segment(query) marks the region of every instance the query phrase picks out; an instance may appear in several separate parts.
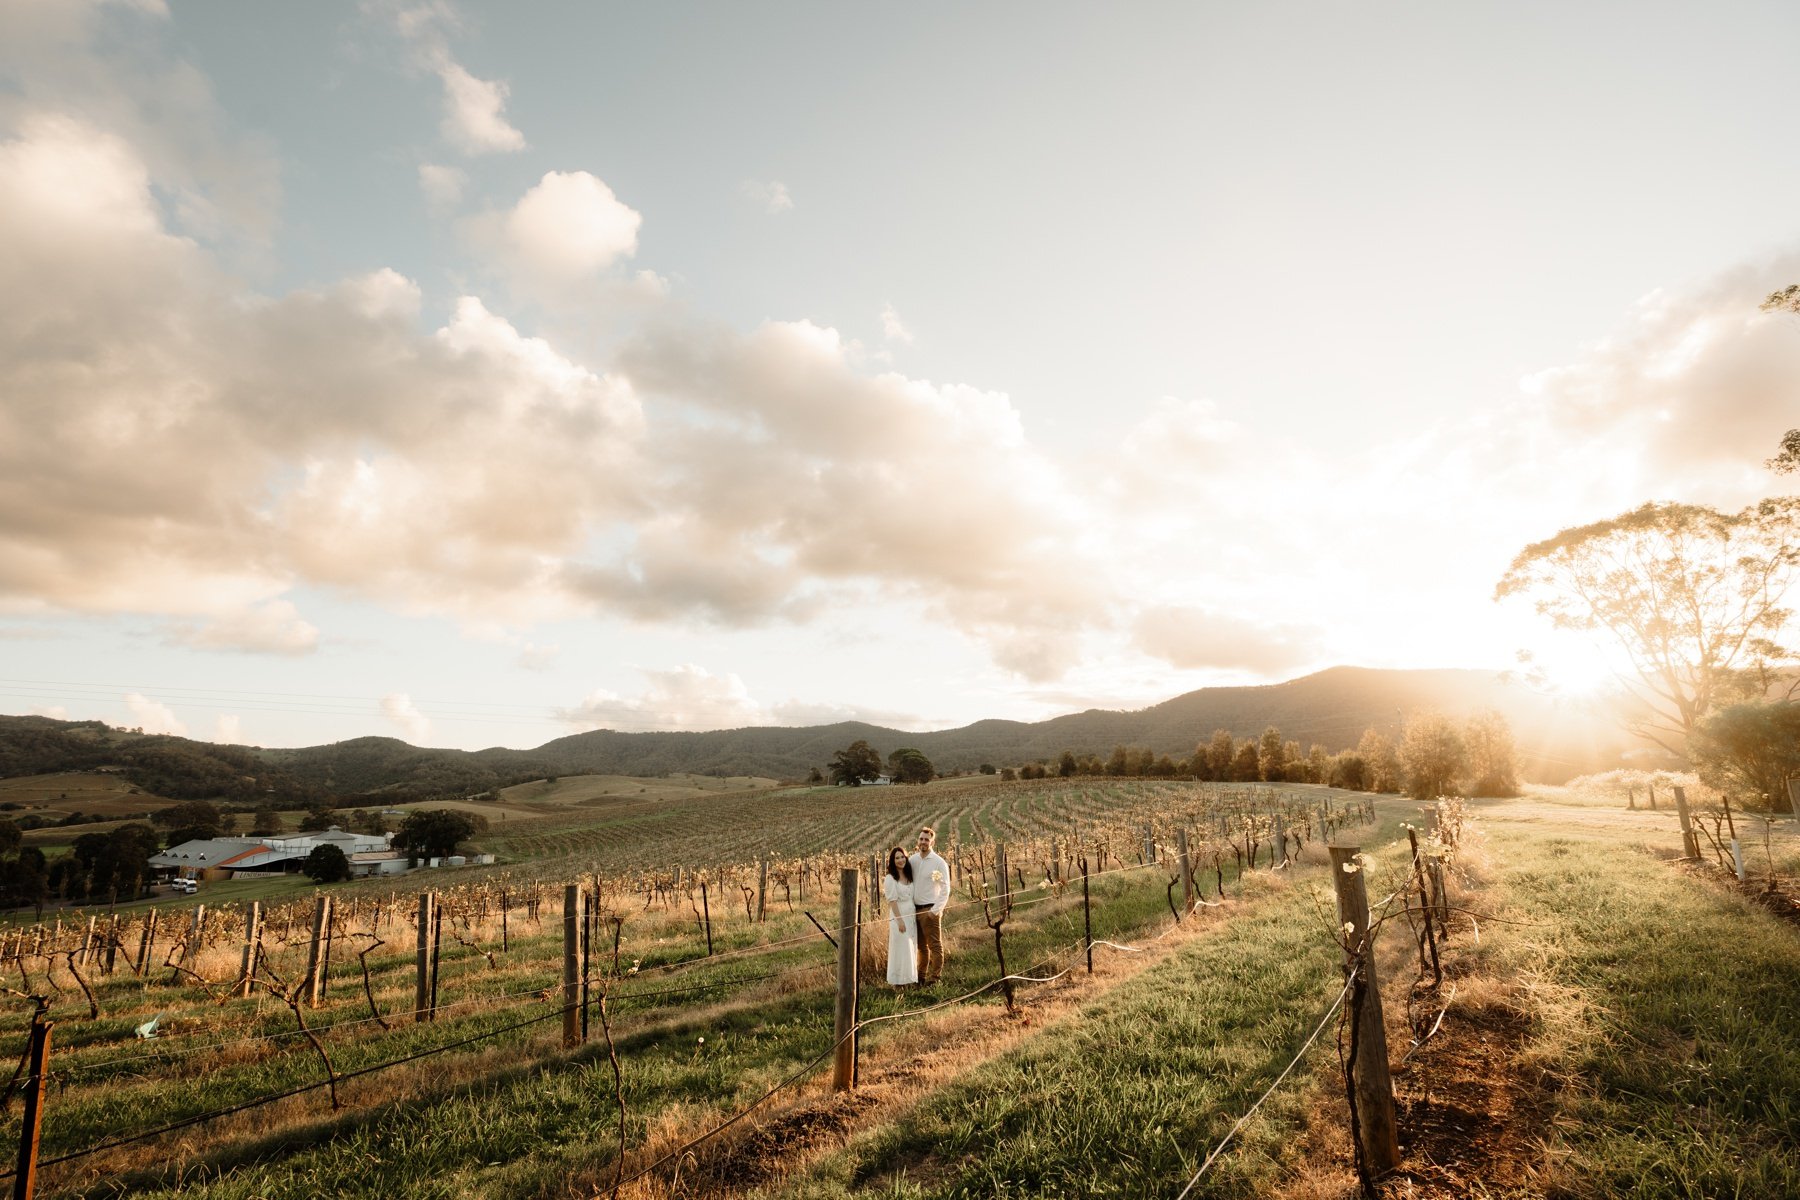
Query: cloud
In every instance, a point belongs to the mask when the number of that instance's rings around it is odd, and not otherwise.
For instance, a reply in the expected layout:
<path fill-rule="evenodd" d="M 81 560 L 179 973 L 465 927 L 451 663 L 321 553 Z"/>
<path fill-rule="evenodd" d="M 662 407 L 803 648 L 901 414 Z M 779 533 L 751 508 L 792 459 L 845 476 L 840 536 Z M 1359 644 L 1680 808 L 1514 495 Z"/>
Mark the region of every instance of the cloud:
<path fill-rule="evenodd" d="M 273 229 L 280 202 L 279 165 L 272 147 L 262 138 L 232 129 L 206 78 L 193 65 L 174 56 L 168 7 L 156 0 L 41 0 L 35 3 L 0 4 L 0 75 L 9 85 L 0 91 L 0 129 L 16 126 L 36 116 L 55 114 L 111 133 L 129 144 L 155 178 L 176 223 L 189 235 L 218 242 L 260 247 Z"/>
<path fill-rule="evenodd" d="M 628 731 L 661 730 L 713 730 L 772 724 L 769 712 L 753 700 L 738 675 L 715 676 L 701 667 L 686 664 L 665 670 L 642 670 L 650 685 L 642 695 L 628 698 L 604 689 L 594 690 L 575 707 L 556 712 L 559 719 L 579 729 L 605 728 Z"/>
<path fill-rule="evenodd" d="M 405 693 L 392 693 L 381 697 L 381 710 L 384 716 L 401 730 L 405 740 L 415 745 L 425 745 L 430 738 L 432 726 L 430 720 L 417 709 L 409 695 Z"/>
<path fill-rule="evenodd" d="M 505 274 L 528 294 L 558 296 L 597 279 L 616 263 L 635 254 L 641 215 L 618 199 L 607 184 L 590 173 L 550 171 L 521 197 L 513 208 L 503 213 L 488 213 L 467 223 L 465 228 L 476 245 L 495 259 Z"/>
<path fill-rule="evenodd" d="M 738 675 L 716 676 L 698 665 L 686 664 L 667 669 L 639 669 L 649 684 L 640 695 L 629 697 L 599 688 L 571 708 L 558 710 L 557 718 L 579 730 L 604 728 L 622 731 L 694 731 L 773 726 L 807 726 L 855 720 L 907 729 L 921 728 L 918 718 L 905 714 L 850 705 L 822 704 L 791 699 L 768 706 L 756 701 Z"/>
<path fill-rule="evenodd" d="M 141 728 L 145 734 L 165 734 L 185 737 L 188 731 L 186 726 L 166 704 L 152 700 L 138 693 L 129 693 L 124 699 L 131 716 L 127 724 Z"/>
<path fill-rule="evenodd" d="M 526 639 L 520 647 L 516 662 L 523 669 L 538 671 L 546 670 L 555 663 L 561 652 L 561 646 L 554 644 L 540 646 Z"/>
<path fill-rule="evenodd" d="M 364 9 L 393 27 L 407 46 L 415 66 L 436 76 L 442 88 L 443 109 L 439 132 L 448 144 L 467 155 L 516 152 L 526 148 L 525 136 L 506 119 L 504 109 L 511 90 L 505 82 L 481 79 L 469 72 L 451 53 L 450 40 L 463 24 L 456 8 L 443 0 L 427 0 L 423 3 L 401 3 L 370 0 Z"/>
<path fill-rule="evenodd" d="M 183 624 L 170 629 L 170 640 L 174 643 L 200 649 L 272 654 L 292 657 L 311 654 L 319 647 L 319 629 L 300 617 L 293 603 L 283 600 L 272 600 L 237 612 L 225 614 L 201 625 Z"/>
<path fill-rule="evenodd" d="M 1572 363 L 1537 372 L 1521 382 L 1526 398 L 1520 414 L 1581 458 L 1599 449 L 1610 459 L 1636 458 L 1637 473 L 1651 494 L 1705 495 L 1733 503 L 1773 490 L 1761 463 L 1776 451 L 1782 433 L 1795 425 L 1800 393 L 1800 322 L 1792 314 L 1760 312 L 1759 303 L 1772 291 L 1800 279 L 1800 253 L 1789 253 L 1758 265 L 1726 271 L 1689 289 L 1655 291 L 1639 301 L 1613 330 Z"/>
<path fill-rule="evenodd" d="M 793 209 L 793 200 L 787 187 L 783 182 L 772 180 L 768 181 L 746 180 L 740 186 L 740 194 L 772 216 Z"/>
<path fill-rule="evenodd" d="M 880 316 L 884 339 L 890 342 L 910 344 L 914 341 L 914 336 L 902 321 L 893 306 L 889 304 L 884 307 Z"/>
<path fill-rule="evenodd" d="M 51 705 L 33 705 L 29 711 L 31 715 L 42 716 L 57 720 L 70 720 L 69 710 L 64 705 L 53 704 Z"/>
<path fill-rule="evenodd" d="M 288 610 L 263 608 L 297 581 L 316 581 L 419 611 L 498 615 L 521 622 L 572 610 L 569 596 L 545 595 L 540 586 L 601 527 L 641 512 L 634 462 L 642 434 L 642 410 L 627 386 L 579 366 L 466 296 L 439 330 L 421 329 L 419 288 L 390 270 L 274 299 L 245 295 L 201 247 L 163 227 L 146 164 L 121 139 L 66 117 L 36 116 L 0 149 L 0 294 L 0 516 L 0 604 L 213 617 L 223 623 L 194 637 L 217 644 L 251 641 L 299 650 L 311 636 Z"/>
<path fill-rule="evenodd" d="M 1208 669 L 1242 671 L 1261 676 L 1285 675 L 1317 661 L 1321 646 L 1317 631 L 1302 627 L 1268 624 L 1202 608 L 1183 606 L 1156 606 L 1138 614 L 1132 632 L 1137 649 L 1180 669 Z"/>
<path fill-rule="evenodd" d="M 459 168 L 431 163 L 421 163 L 418 168 L 418 175 L 421 191 L 430 206 L 435 209 L 449 209 L 459 203 L 467 183 L 467 174 Z"/>
<path fill-rule="evenodd" d="M 243 733 L 241 717 L 235 714 L 220 714 L 215 721 L 214 736 L 213 740 L 217 743 L 227 745 L 246 745 Z"/>

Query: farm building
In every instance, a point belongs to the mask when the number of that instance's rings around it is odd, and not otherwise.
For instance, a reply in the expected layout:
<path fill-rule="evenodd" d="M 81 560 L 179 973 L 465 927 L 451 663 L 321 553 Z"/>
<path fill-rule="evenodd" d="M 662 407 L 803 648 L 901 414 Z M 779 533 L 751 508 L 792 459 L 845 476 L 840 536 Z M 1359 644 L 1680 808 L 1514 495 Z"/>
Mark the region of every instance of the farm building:
<path fill-rule="evenodd" d="M 298 872 L 308 855 L 319 845 L 335 845 L 344 852 L 356 875 L 395 873 L 406 868 L 407 857 L 390 849 L 391 835 L 371 835 L 351 833 L 334 826 L 326 831 L 263 837 L 228 837 L 191 840 L 149 857 L 150 867 L 170 877 L 225 878 Z"/>

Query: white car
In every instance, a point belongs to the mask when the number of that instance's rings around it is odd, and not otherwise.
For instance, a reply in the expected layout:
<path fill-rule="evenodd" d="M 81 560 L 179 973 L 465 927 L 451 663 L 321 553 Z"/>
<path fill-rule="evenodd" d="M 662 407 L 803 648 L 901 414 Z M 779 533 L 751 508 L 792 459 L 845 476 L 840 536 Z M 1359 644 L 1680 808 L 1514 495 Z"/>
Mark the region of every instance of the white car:
<path fill-rule="evenodd" d="M 189 895 L 197 894 L 198 888 L 198 880 L 191 878 L 182 878 L 173 880 L 171 885 L 176 892 Z"/>

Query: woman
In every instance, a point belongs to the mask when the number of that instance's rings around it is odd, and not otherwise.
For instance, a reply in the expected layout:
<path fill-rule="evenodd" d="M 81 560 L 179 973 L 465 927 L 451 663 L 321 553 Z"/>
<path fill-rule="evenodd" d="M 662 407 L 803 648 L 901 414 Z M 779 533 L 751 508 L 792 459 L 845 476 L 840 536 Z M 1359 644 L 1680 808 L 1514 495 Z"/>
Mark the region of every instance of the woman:
<path fill-rule="evenodd" d="M 883 886 L 883 894 L 889 912 L 889 929 L 887 982 L 896 987 L 913 985 L 918 982 L 917 963 L 917 928 L 914 907 L 913 872 L 906 851 L 898 846 L 890 850 Z"/>

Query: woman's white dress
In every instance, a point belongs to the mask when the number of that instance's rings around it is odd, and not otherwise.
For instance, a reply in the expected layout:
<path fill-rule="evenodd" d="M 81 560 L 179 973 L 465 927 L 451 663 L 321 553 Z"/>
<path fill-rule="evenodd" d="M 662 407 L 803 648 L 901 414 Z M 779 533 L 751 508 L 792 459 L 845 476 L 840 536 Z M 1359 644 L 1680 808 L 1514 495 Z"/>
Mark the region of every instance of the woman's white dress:
<path fill-rule="evenodd" d="M 896 986 L 916 984 L 918 980 L 917 959 L 917 927 L 914 909 L 914 886 L 910 883 L 886 874 L 883 886 L 884 912 L 887 916 L 888 936 L 887 983 Z M 889 903 L 897 904 L 901 914 L 900 922 L 895 922 Z"/>

